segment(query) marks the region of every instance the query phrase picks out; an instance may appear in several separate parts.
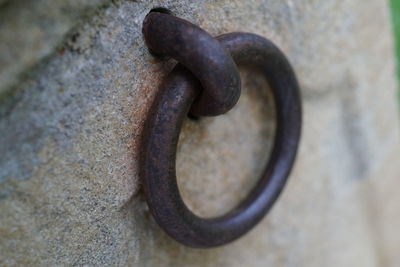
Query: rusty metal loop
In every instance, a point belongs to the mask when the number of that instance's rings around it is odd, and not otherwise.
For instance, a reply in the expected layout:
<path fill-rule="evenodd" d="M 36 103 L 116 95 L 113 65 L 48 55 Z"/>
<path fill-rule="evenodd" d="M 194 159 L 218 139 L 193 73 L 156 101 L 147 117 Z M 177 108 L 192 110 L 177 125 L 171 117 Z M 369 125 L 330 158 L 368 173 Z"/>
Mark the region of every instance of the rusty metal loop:
<path fill-rule="evenodd" d="M 202 89 L 203 85 L 192 72 L 181 64 L 177 65 L 164 81 L 152 106 L 143 132 L 140 175 L 143 180 L 143 186 L 149 208 L 158 224 L 174 239 L 184 244 L 192 247 L 207 248 L 225 244 L 238 238 L 247 232 L 259 222 L 269 210 L 280 194 L 287 180 L 296 156 L 301 127 L 301 107 L 299 86 L 290 64 L 282 53 L 273 43 L 258 35 L 247 33 L 229 33 L 216 38 L 237 64 L 254 67 L 264 75 L 269 83 L 273 94 L 276 110 L 276 118 L 277 124 L 273 147 L 269 161 L 259 181 L 244 201 L 225 215 L 214 218 L 203 218 L 196 215 L 187 208 L 180 195 L 176 179 L 175 163 L 176 159 L 176 150 L 182 123 Z"/>
<path fill-rule="evenodd" d="M 222 47 L 216 39 L 197 26 L 189 22 L 171 15 L 157 12 L 151 12 L 144 18 L 143 28 L 143 32 L 147 46 L 151 52 L 169 56 L 175 59 L 189 69 L 197 78 L 201 82 L 203 90 L 200 96 L 196 99 L 191 108 L 190 113 L 195 116 L 214 116 L 222 114 L 230 110 L 237 102 L 240 96 L 240 77 L 236 66 L 232 59 Z"/>

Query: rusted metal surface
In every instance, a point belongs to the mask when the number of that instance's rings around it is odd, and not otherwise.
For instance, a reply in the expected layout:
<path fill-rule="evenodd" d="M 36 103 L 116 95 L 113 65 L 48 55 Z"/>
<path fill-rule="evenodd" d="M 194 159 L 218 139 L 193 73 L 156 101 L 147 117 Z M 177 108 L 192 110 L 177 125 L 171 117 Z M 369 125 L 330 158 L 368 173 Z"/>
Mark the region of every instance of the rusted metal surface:
<path fill-rule="evenodd" d="M 202 84 L 203 89 L 200 96 L 193 104 L 191 108 L 190 113 L 195 116 L 209 116 L 222 114 L 230 110 L 237 102 L 240 96 L 240 77 L 235 64 L 232 59 L 222 47 L 217 40 L 199 27 L 184 20 L 171 15 L 157 12 L 150 12 L 145 18 L 143 26 L 143 31 L 146 43 L 152 53 L 166 55 L 175 59 L 182 64 L 192 72 Z"/>
<path fill-rule="evenodd" d="M 145 38 L 151 49 L 158 52 L 166 51 L 184 64 L 178 64 L 165 80 L 162 85 L 146 121 L 142 140 L 141 175 L 149 208 L 158 224 L 172 237 L 183 244 L 194 247 L 207 248 L 225 244 L 238 238 L 247 232 L 261 220 L 277 199 L 285 184 L 295 159 L 301 130 L 301 107 L 299 86 L 290 64 L 283 54 L 272 42 L 258 35 L 247 33 L 231 33 L 222 35 L 214 39 L 204 38 L 204 31 L 198 31 L 198 27 L 166 14 L 153 12 L 146 18 L 144 28 Z M 259 181 L 244 201 L 225 215 L 214 218 L 201 218 L 190 211 L 182 200 L 177 186 L 175 166 L 177 144 L 182 123 L 195 102 L 200 106 L 197 110 L 208 109 L 207 103 L 196 100 L 203 97 L 202 90 L 230 90 L 231 86 L 205 86 L 203 73 L 197 76 L 204 66 L 197 69 L 195 62 L 213 61 L 212 66 L 218 65 L 217 70 L 224 70 L 228 60 L 219 56 L 212 58 L 213 52 L 209 47 L 216 47 L 216 39 L 218 50 L 226 50 L 237 64 L 253 67 L 265 75 L 272 89 L 276 108 L 277 126 L 273 149 L 268 163 Z M 237 76 L 236 66 L 227 70 L 232 72 L 228 77 Z M 232 105 L 231 98 L 227 98 L 222 110 Z M 195 52 L 179 54 L 179 51 L 187 51 L 189 47 L 195 48 Z M 173 37 L 164 36 L 163 31 L 172 33 Z M 207 59 L 202 58 L 202 50 L 206 51 Z M 208 72 L 211 73 L 215 70 L 210 66 Z M 213 83 L 215 79 L 211 78 L 207 83 Z"/>

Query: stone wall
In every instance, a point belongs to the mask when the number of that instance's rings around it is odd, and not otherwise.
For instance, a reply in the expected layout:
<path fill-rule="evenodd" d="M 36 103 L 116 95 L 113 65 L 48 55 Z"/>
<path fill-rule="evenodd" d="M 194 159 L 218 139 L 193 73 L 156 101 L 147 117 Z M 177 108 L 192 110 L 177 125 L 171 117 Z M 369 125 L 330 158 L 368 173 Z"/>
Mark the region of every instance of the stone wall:
<path fill-rule="evenodd" d="M 334 0 L 274 1 L 270 0 L 230 1 L 115 1 L 35 0 L 30 2 L 2 0 L 0 6 L 0 227 L 0 266 L 22 266 L 86 265 L 94 266 L 398 266 L 400 262 L 400 211 L 400 196 L 397 191 L 400 168 L 397 158 L 400 152 L 398 111 L 396 102 L 392 40 L 386 1 Z M 169 8 L 177 15 L 199 25 L 214 35 L 234 31 L 254 32 L 271 39 L 285 52 L 295 69 L 302 88 L 304 115 L 303 133 L 298 158 L 289 182 L 280 199 L 266 218 L 246 236 L 231 244 L 216 249 L 200 250 L 187 248 L 170 239 L 155 223 L 148 211 L 140 186 L 138 172 L 138 139 L 149 107 L 165 74 L 172 68 L 175 62 L 155 59 L 147 52 L 141 33 L 141 23 L 149 10 L 158 6 Z M 230 209 L 250 190 L 267 158 L 274 127 L 273 107 L 264 81 L 255 73 L 242 69 L 243 95 L 237 107 L 224 116 L 185 122 L 180 140 L 177 165 L 178 182 L 186 203 L 197 213 L 206 216 L 218 215 Z"/>

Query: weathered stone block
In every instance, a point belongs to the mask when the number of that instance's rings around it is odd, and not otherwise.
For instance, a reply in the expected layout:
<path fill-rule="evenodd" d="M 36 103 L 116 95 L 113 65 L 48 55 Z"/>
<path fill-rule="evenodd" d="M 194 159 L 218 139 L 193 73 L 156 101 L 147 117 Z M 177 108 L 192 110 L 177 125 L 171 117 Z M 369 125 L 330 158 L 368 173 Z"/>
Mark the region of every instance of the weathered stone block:
<path fill-rule="evenodd" d="M 386 1 L 334 0 L 270 1 L 43 1 L 4 1 L 0 2 L 0 32 L 1 92 L 14 92 L 12 97 L 5 97 L 0 106 L 0 265 L 12 265 L 175 266 L 398 266 L 400 239 L 397 227 L 400 223 L 400 196 L 396 193 L 400 168 L 396 161 L 400 152 L 398 111 L 395 96 L 392 40 Z M 189 249 L 176 243 L 160 230 L 149 213 L 141 192 L 138 174 L 139 138 L 146 114 L 161 81 L 175 62 L 154 59 L 148 52 L 141 36 L 142 19 L 155 6 L 167 7 L 177 15 L 199 25 L 214 35 L 232 31 L 247 31 L 265 36 L 280 46 L 293 64 L 302 88 L 304 111 L 303 135 L 297 162 L 285 191 L 268 216 L 246 236 L 230 245 L 208 250 Z M 177 162 L 178 180 L 185 201 L 196 212 L 205 216 L 221 214 L 237 203 L 255 183 L 272 141 L 274 123 L 273 108 L 264 81 L 255 73 L 242 69 L 244 93 L 238 106 L 226 115 L 197 122 L 187 121 L 182 132 Z"/>

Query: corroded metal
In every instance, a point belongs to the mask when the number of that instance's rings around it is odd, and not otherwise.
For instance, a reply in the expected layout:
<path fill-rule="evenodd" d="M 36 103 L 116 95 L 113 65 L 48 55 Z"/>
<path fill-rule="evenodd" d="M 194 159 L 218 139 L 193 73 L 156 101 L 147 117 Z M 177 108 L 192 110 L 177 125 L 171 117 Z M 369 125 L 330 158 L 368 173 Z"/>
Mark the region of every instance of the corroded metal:
<path fill-rule="evenodd" d="M 295 159 L 300 136 L 301 124 L 301 107 L 299 86 L 290 64 L 283 54 L 273 43 L 258 35 L 247 33 L 229 33 L 216 38 L 220 46 L 229 53 L 236 64 L 253 67 L 260 71 L 267 79 L 272 90 L 275 103 L 277 124 L 273 149 L 268 163 L 259 181 L 244 201 L 225 215 L 214 218 L 202 218 L 196 215 L 187 208 L 180 195 L 177 184 L 175 166 L 177 145 L 182 123 L 194 103 L 203 103 L 195 100 L 201 97 L 204 84 L 191 68 L 178 64 L 164 81 L 150 111 L 143 133 L 141 157 L 141 175 L 147 200 L 150 210 L 158 224 L 172 237 L 183 244 L 194 247 L 208 248 L 225 244 L 238 238 L 247 232 L 261 220 L 274 203 L 280 194 L 286 182 Z M 195 34 L 191 34 L 189 39 L 186 31 L 195 32 L 190 30 L 191 24 L 185 31 L 177 31 L 176 38 L 166 39 L 155 34 L 150 30 L 144 30 L 146 40 L 152 39 L 155 45 L 160 37 L 163 45 L 183 47 L 187 45 L 178 43 L 190 39 L 190 43 L 195 43 L 199 37 Z M 172 28 L 168 31 L 175 32 L 175 26 L 179 27 L 180 21 L 167 26 Z M 203 47 L 208 51 L 207 42 L 200 37 Z M 163 19 L 157 19 L 158 23 L 168 25 Z M 202 57 L 201 50 L 196 52 L 196 57 Z M 165 18 L 172 15 L 160 14 L 160 18 Z M 203 59 L 192 59 L 195 63 Z M 214 90 L 225 90 L 225 86 Z M 210 46 L 215 46 L 215 42 L 211 41 Z M 152 17 L 159 17 L 156 12 Z M 218 66 L 218 59 L 213 63 Z M 222 66 L 227 61 L 223 59 Z M 166 44 L 170 41 L 175 43 Z"/>
<path fill-rule="evenodd" d="M 201 94 L 192 105 L 190 113 L 195 116 L 213 116 L 222 114 L 230 110 L 237 102 L 240 96 L 240 77 L 235 64 L 232 59 L 222 47 L 217 40 L 199 27 L 184 20 L 171 15 L 157 12 L 150 12 L 146 17 L 143 24 L 143 32 L 146 43 L 152 53 L 166 55 L 175 59 L 191 71 L 201 83 L 203 88 Z"/>

